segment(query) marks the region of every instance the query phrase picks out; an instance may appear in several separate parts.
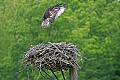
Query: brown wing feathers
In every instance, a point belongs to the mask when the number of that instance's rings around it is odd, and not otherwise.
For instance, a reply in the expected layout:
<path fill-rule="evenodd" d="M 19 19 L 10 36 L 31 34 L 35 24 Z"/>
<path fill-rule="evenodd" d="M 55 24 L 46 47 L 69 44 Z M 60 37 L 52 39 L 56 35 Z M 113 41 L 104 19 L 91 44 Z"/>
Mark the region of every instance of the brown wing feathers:
<path fill-rule="evenodd" d="M 57 14 L 60 9 L 61 5 L 62 4 L 57 4 L 53 6 L 52 6 L 47 9 L 46 10 L 43 15 L 42 18 L 42 26 L 43 28 L 47 28 L 50 24 L 50 23 L 54 22 L 56 14 Z"/>

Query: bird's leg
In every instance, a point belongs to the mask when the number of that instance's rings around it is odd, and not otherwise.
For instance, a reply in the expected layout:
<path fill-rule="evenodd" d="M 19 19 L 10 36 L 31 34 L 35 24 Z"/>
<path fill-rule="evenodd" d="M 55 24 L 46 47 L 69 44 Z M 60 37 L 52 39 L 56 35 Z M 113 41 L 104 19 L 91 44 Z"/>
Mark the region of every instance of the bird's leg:
<path fill-rule="evenodd" d="M 53 17 L 51 17 L 49 21 L 51 22 L 49 23 L 53 23 L 55 18 Z"/>
<path fill-rule="evenodd" d="M 50 26 L 47 30 L 48 36 L 52 35 L 51 34 L 51 31 Z"/>

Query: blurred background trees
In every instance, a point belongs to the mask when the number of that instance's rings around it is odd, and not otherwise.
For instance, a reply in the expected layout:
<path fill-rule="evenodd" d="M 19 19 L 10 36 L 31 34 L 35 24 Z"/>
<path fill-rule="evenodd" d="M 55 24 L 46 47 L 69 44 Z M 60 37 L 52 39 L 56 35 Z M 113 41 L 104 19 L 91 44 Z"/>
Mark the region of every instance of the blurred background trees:
<path fill-rule="evenodd" d="M 28 78 L 28 72 L 29 74 L 30 80 L 36 80 L 39 76 L 39 72 L 36 71 L 38 70 L 27 70 L 22 68 L 25 68 L 21 66 L 21 62 L 23 57 L 25 53 L 24 52 L 28 50 L 30 47 L 30 45 L 35 45 L 42 42 L 44 43 L 51 42 L 68 42 L 78 45 L 78 47 L 83 55 L 89 59 L 80 63 L 81 67 L 81 71 L 80 69 L 78 73 L 79 75 L 79 80 L 120 80 L 120 25 L 120 4 L 119 0 L 58 0 L 4 0 L 0 0 L 0 80 L 27 80 Z M 53 24 L 48 28 L 46 29 L 42 29 L 41 26 L 41 17 L 46 8 L 57 3 L 61 3 L 66 4 L 68 5 L 66 10 L 61 16 L 57 18 Z M 58 77 L 62 80 L 62 75 L 58 74 L 57 72 Z M 48 80 L 47 76 L 46 78 L 41 79 L 44 80 Z"/>

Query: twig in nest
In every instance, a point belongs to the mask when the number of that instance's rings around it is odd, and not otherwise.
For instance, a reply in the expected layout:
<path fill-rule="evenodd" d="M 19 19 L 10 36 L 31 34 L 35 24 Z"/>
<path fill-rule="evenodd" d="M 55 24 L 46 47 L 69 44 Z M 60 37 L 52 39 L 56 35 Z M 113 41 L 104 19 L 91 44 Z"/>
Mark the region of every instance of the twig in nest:
<path fill-rule="evenodd" d="M 48 42 L 48 44 L 42 44 L 42 43 L 35 46 L 32 46 L 26 53 L 24 57 L 23 62 L 25 66 L 29 66 L 32 65 L 39 68 L 40 72 L 42 68 L 46 69 L 54 71 L 53 72 L 57 71 L 66 70 L 70 69 L 72 67 L 76 67 L 80 68 L 80 67 L 77 62 L 77 59 L 81 58 L 80 59 L 81 61 L 83 57 L 82 56 L 80 53 L 81 52 L 77 49 L 76 45 L 71 44 L 73 43 L 68 43 L 68 44 L 64 42 L 58 43 L 54 43 Z M 66 78 L 63 75 L 64 79 Z M 61 67 L 60 69 L 60 65 L 62 65 Z"/>

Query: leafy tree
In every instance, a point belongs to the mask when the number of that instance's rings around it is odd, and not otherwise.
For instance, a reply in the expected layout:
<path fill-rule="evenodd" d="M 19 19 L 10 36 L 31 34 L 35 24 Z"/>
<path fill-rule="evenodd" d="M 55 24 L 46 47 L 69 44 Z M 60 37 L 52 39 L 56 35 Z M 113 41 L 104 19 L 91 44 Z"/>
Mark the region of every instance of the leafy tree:
<path fill-rule="evenodd" d="M 119 27 L 120 22 L 119 18 L 120 12 L 120 4 L 119 0 L 58 0 L 5 0 L 0 0 L 0 80 L 27 80 L 28 78 L 28 73 L 31 80 L 35 80 L 39 78 L 39 73 L 37 70 L 33 68 L 33 72 L 32 73 L 31 67 L 29 70 L 25 69 L 21 66 L 21 62 L 23 57 L 25 53 L 23 53 L 29 49 L 31 45 L 35 45 L 42 42 L 45 43 L 50 42 L 48 41 L 55 42 L 70 42 L 76 44 L 80 50 L 83 55 L 84 56 L 88 58 L 88 60 L 82 62 L 78 61 L 80 64 L 82 68 L 78 71 L 79 76 L 79 80 L 119 80 L 120 78 L 120 68 L 119 70 L 120 62 L 120 43 L 119 45 L 120 37 L 119 38 L 120 30 L 120 25 Z M 42 29 L 41 26 L 41 17 L 45 9 L 50 6 L 55 4 L 57 3 L 67 3 L 68 5 L 66 10 L 61 17 L 58 17 L 52 25 L 47 29 Z M 62 77 L 60 73 L 56 73 L 58 77 L 62 80 Z M 49 78 L 47 77 L 43 78 L 42 76 L 42 79 L 46 80 Z M 51 76 L 52 76 L 52 72 L 49 72 Z M 66 77 L 67 77 L 68 80 L 68 74 Z"/>

